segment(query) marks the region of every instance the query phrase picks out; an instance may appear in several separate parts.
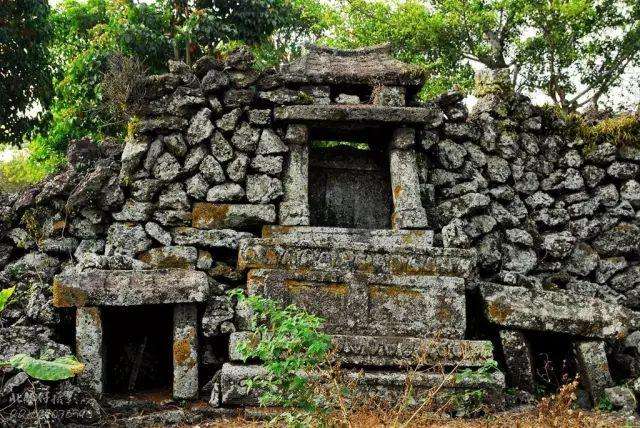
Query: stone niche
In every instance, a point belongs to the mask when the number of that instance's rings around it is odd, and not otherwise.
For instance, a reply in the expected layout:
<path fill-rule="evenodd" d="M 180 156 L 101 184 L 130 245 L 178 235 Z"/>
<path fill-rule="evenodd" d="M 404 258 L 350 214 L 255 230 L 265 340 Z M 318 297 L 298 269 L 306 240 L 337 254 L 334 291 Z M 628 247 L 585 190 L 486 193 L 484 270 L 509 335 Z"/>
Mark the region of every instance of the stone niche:
<path fill-rule="evenodd" d="M 324 136 L 320 134 L 311 137 L 309 155 L 309 190 L 310 222 L 311 226 L 342 227 L 368 229 L 387 229 L 391 227 L 392 199 L 387 148 L 391 137 L 382 130 L 376 129 L 366 132 Z"/>

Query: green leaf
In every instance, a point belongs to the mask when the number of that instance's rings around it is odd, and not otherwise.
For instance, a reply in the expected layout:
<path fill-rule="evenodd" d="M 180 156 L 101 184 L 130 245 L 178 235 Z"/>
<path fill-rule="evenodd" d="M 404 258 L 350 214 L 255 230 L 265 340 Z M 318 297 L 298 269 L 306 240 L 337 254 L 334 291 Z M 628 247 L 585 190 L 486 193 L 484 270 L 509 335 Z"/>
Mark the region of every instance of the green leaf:
<path fill-rule="evenodd" d="M 10 288 L 1 290 L 0 293 L 0 312 L 2 312 L 6 306 L 10 298 L 13 294 L 15 290 L 15 286 Z"/>
<path fill-rule="evenodd" d="M 18 354 L 9 360 L 10 365 L 17 369 L 21 369 L 31 377 L 36 379 L 48 381 L 54 381 L 66 379 L 73 377 L 84 370 L 85 366 L 72 356 L 66 356 L 58 358 L 52 361 L 42 360 L 31 357 L 25 354 Z"/>

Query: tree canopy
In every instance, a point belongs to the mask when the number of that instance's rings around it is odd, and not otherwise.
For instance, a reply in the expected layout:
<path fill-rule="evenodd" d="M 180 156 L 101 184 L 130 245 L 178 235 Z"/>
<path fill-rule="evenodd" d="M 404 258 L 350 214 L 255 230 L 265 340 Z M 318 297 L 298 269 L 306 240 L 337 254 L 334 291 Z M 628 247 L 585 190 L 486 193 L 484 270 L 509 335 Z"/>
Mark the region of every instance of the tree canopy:
<path fill-rule="evenodd" d="M 493 69 L 509 67 L 516 90 L 542 91 L 565 110 L 572 111 L 590 102 L 594 104 L 615 85 L 629 65 L 640 64 L 640 2 L 632 0 L 398 0 L 393 2 L 378 0 L 342 0 L 342 17 L 333 34 L 328 37 L 328 43 L 345 47 L 353 47 L 389 41 L 394 47 L 399 58 L 422 64 L 432 75 L 427 94 L 456 83 L 464 87 L 471 86 L 469 64 L 474 63 Z"/>
<path fill-rule="evenodd" d="M 28 110 L 39 104 L 46 104 L 51 94 L 51 80 L 47 47 L 51 34 L 51 28 L 48 20 L 50 9 L 47 0 L 23 0 L 19 2 L 11 1 L 0 1 L 0 143 L 20 143 L 23 135 L 29 132 L 41 118 L 41 114 L 29 114 Z"/>

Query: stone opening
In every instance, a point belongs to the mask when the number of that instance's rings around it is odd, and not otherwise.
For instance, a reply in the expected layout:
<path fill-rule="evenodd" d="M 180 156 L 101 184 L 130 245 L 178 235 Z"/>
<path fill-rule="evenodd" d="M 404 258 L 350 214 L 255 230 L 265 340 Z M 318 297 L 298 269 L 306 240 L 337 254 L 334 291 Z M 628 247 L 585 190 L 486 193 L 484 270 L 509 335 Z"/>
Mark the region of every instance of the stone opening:
<path fill-rule="evenodd" d="M 172 387 L 172 342 L 173 310 L 171 306 L 155 305 L 123 308 L 124 307 L 112 307 L 103 309 L 105 354 L 105 393 L 122 394 L 152 392 L 166 392 L 170 394 Z"/>
<path fill-rule="evenodd" d="M 328 138 L 326 134 L 319 133 L 311 140 L 309 156 L 309 195 L 310 221 L 312 226 L 337 227 L 369 229 L 389 229 L 391 224 L 392 201 L 387 144 L 383 144 L 384 137 L 365 134 L 352 135 L 341 133 Z"/>
<path fill-rule="evenodd" d="M 574 380 L 578 372 L 576 359 L 571 346 L 571 341 L 566 335 L 557 335 L 545 333 L 540 333 L 528 332 L 527 337 L 530 344 L 533 363 L 534 375 L 535 383 L 545 389 L 546 391 L 555 392 L 563 385 Z"/>

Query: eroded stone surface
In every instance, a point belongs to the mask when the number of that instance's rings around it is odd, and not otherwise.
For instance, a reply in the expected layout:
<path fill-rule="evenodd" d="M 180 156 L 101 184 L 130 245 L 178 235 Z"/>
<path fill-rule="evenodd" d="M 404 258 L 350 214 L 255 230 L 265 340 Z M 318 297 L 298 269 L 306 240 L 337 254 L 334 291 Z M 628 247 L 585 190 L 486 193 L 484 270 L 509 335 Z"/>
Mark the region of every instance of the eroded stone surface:
<path fill-rule="evenodd" d="M 484 283 L 480 287 L 485 306 L 484 311 L 486 316 L 492 323 L 503 326 L 547 332 L 564 333 L 593 338 L 607 338 L 624 337 L 638 322 L 631 312 L 622 306 L 607 303 L 599 299 L 591 298 L 567 291 L 557 292 L 532 290 L 522 287 L 501 286 L 496 284 Z"/>
<path fill-rule="evenodd" d="M 193 205 L 192 223 L 193 227 L 201 229 L 226 229 L 241 228 L 249 226 L 254 226 L 273 223 L 276 221 L 276 211 L 274 205 L 244 204 L 219 204 L 197 203 Z"/>
<path fill-rule="evenodd" d="M 191 302 L 201 302 L 205 300 L 209 290 L 207 276 L 202 272 L 192 270 L 176 269 L 137 271 L 115 270 L 102 270 L 90 269 L 83 271 L 77 271 L 73 269 L 67 269 L 55 278 L 53 286 L 53 304 L 58 307 L 111 306 L 131 306 L 147 304 L 167 304 Z"/>
<path fill-rule="evenodd" d="M 446 339 L 442 338 L 428 339 L 409 337 L 344 335 L 331 335 L 332 345 L 341 364 L 346 365 L 377 367 L 406 367 L 418 364 L 429 366 L 443 366 L 480 367 L 493 357 L 493 347 L 490 341 L 477 341 Z M 252 332 L 238 332 L 231 334 L 229 345 L 230 360 L 239 362 L 244 360 L 237 350 L 238 344 L 247 340 L 251 341 L 254 336 Z"/>
<path fill-rule="evenodd" d="M 325 330 L 330 333 L 340 334 L 418 336 L 439 335 L 443 337 L 460 338 L 464 334 L 466 323 L 464 282 L 461 278 L 373 275 L 331 271 L 317 271 L 301 272 L 278 270 L 253 270 L 248 273 L 247 287 L 250 295 L 260 295 L 277 300 L 285 305 L 294 304 L 325 319 Z"/>
<path fill-rule="evenodd" d="M 198 368 L 198 315 L 197 306 L 192 304 L 181 304 L 174 307 L 173 325 L 173 397 L 178 400 L 191 399 L 197 398 L 199 389 Z"/>
<path fill-rule="evenodd" d="M 598 405 L 600 401 L 604 397 L 605 389 L 613 386 L 613 380 L 610 373 L 606 355 L 604 342 L 600 341 L 579 341 L 574 344 L 574 350 L 576 354 L 580 376 L 580 380 L 590 393 L 594 405 Z"/>
<path fill-rule="evenodd" d="M 99 394 L 103 393 L 104 389 L 104 384 L 105 370 L 104 363 L 103 322 L 102 314 L 100 309 L 96 307 L 82 307 L 77 309 L 76 316 L 76 353 L 78 360 L 84 364 L 85 368 L 79 375 L 82 382 L 88 386 L 95 392 Z"/>

